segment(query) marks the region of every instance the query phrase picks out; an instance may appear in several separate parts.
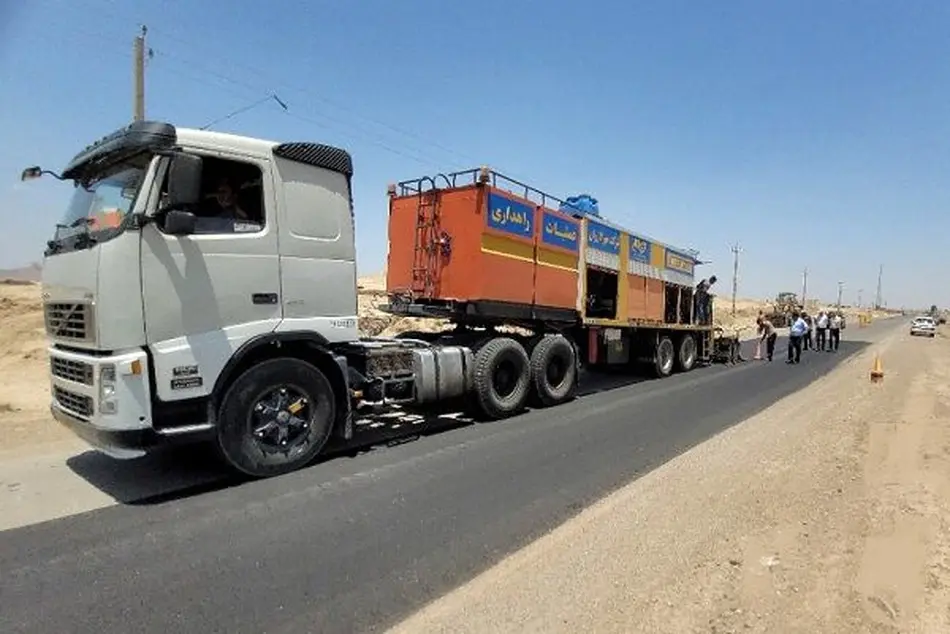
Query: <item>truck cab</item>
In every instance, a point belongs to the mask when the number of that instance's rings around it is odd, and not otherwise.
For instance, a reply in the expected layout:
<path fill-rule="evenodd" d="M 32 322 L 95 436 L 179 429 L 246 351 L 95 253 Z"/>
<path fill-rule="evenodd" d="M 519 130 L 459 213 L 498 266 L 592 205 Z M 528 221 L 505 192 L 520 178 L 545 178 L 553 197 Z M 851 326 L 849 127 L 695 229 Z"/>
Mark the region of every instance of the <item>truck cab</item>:
<path fill-rule="evenodd" d="M 279 143 L 153 122 L 136 122 L 83 149 L 59 175 L 36 167 L 24 170 L 24 179 L 50 174 L 75 186 L 71 200 L 44 253 L 42 291 L 49 348 L 53 416 L 107 454 L 121 458 L 140 456 L 156 443 L 178 439 L 196 440 L 214 433 L 223 408 L 250 408 L 231 422 L 240 428 L 250 426 L 262 446 L 254 453 L 238 445 L 249 442 L 240 432 L 219 443 L 231 462 L 246 472 L 261 475 L 280 470 L 325 442 L 335 422 L 348 412 L 346 361 L 334 348 L 358 340 L 354 227 L 351 196 L 352 160 L 345 150 L 314 143 Z M 270 368 L 271 381 L 240 379 L 283 346 L 285 356 L 306 355 L 316 374 L 294 364 Z M 322 408 L 322 424 L 286 425 L 287 420 L 314 420 L 303 413 L 311 408 Z"/>

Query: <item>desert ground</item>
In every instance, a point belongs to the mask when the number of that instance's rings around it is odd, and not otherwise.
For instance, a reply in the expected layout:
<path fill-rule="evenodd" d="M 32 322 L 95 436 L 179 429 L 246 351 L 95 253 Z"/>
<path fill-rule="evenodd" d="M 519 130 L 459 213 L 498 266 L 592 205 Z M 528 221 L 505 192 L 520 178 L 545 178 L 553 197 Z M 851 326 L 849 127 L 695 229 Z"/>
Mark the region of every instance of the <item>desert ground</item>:
<path fill-rule="evenodd" d="M 0 321 L 4 326 L 0 335 L 0 460 L 5 452 L 16 451 L 19 455 L 33 448 L 41 449 L 51 444 L 73 441 L 72 437 L 48 416 L 49 396 L 42 310 L 39 285 L 33 282 L 18 280 L 5 280 L 0 283 Z M 445 324 L 435 320 L 396 317 L 383 312 L 378 307 L 386 301 L 384 275 L 378 274 L 360 278 L 358 304 L 360 327 L 364 334 L 387 336 L 411 330 L 431 331 L 443 328 Z M 716 311 L 716 324 L 746 336 L 754 335 L 754 320 L 759 311 L 770 306 L 767 300 L 738 299 L 735 319 L 731 315 L 731 300 L 719 298 Z M 856 322 L 855 311 L 848 309 L 850 322 Z M 817 311 L 818 305 L 809 305 L 810 309 Z"/>

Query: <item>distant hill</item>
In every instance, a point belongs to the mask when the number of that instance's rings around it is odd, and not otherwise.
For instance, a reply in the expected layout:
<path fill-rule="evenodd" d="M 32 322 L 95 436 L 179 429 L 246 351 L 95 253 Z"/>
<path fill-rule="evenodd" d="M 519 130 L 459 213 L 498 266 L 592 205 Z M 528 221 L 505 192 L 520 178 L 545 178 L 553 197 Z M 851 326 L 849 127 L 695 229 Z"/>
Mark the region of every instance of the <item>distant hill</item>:
<path fill-rule="evenodd" d="M 33 263 L 27 266 L 13 269 L 0 269 L 0 280 L 4 280 L 27 281 L 36 282 L 40 281 L 42 269 L 40 263 Z"/>

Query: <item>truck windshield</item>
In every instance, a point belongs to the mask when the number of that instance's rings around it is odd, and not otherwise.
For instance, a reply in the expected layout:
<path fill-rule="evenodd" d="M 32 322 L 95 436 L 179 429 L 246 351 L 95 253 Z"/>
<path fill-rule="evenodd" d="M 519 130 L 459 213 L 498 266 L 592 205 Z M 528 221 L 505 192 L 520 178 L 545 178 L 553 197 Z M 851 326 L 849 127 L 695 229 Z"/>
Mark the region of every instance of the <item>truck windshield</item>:
<path fill-rule="evenodd" d="M 74 249 L 97 243 L 119 234 L 124 218 L 131 210 L 143 182 L 147 165 L 125 163 L 113 167 L 89 182 L 76 183 L 74 192 L 62 220 L 57 226 L 51 250 L 55 252 Z"/>

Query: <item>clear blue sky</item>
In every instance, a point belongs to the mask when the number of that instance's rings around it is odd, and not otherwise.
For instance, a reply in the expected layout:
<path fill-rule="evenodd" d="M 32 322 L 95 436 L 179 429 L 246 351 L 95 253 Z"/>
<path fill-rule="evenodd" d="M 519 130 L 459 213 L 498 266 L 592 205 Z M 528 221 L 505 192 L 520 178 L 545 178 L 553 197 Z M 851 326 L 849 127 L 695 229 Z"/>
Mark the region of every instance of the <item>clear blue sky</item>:
<path fill-rule="evenodd" d="M 131 42 L 140 23 L 147 23 L 154 56 L 147 69 L 147 117 L 197 127 L 275 91 L 291 107 L 288 114 L 272 103 L 233 118 L 217 129 L 280 140 L 316 140 L 345 146 L 355 155 L 358 246 L 361 274 L 380 270 L 386 255 L 386 185 L 391 181 L 485 163 L 561 196 L 589 191 L 600 200 L 603 216 L 672 244 L 700 249 L 728 294 L 733 240 L 743 244 L 740 296 L 766 296 L 782 290 L 801 291 L 801 269 L 809 266 L 809 293 L 833 301 L 839 279 L 845 282 L 845 300 L 853 302 L 862 287 L 866 303 L 874 297 L 878 266 L 883 263 L 885 300 L 891 305 L 950 304 L 946 259 L 950 230 L 950 2 L 756 0 L 631 2 L 391 0 L 272 0 L 268 2 L 36 0 L 0 3 L 0 176 L 0 204 L 11 230 L 0 235 L 0 269 L 37 260 L 71 189 L 52 181 L 19 185 L 19 168 L 36 163 L 59 169 L 81 146 L 128 122 L 131 116 Z"/>

